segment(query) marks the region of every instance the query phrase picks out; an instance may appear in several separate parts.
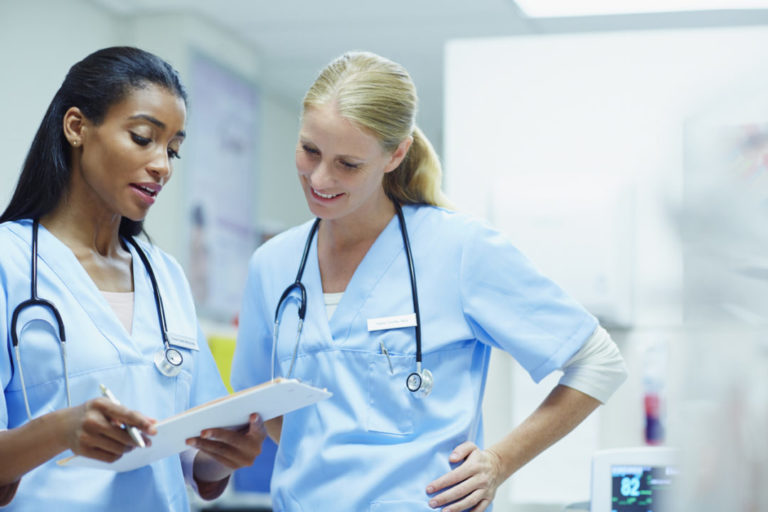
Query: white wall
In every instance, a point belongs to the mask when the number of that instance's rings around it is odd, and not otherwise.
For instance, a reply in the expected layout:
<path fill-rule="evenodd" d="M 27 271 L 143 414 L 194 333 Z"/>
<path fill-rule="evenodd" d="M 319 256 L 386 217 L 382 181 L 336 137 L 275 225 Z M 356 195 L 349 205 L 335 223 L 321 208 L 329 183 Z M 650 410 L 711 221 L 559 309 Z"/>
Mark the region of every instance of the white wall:
<path fill-rule="evenodd" d="M 261 129 L 262 136 L 261 181 L 260 188 L 262 192 L 259 211 L 260 221 L 269 229 L 283 229 L 305 221 L 311 217 L 298 178 L 294 159 L 299 127 L 300 106 L 299 102 L 292 103 L 274 95 L 265 97 L 262 105 L 264 122 Z"/>
<path fill-rule="evenodd" d="M 0 204 L 4 210 L 10 198 L 28 149 L 48 105 L 71 65 L 89 53 L 101 47 L 117 44 L 120 32 L 118 19 L 85 1 L 76 0 L 69 2 L 30 0 L 25 2 L 6 1 L 0 2 L 0 113 L 4 122 L 0 123 L 0 138 L 2 150 L 0 154 Z"/>
<path fill-rule="evenodd" d="M 572 285 L 568 290 L 585 303 L 590 298 L 578 284 L 580 273 L 593 271 L 572 258 L 584 248 L 575 246 L 571 230 L 588 233 L 579 241 L 599 258 L 622 241 L 589 234 L 580 223 L 595 221 L 581 213 L 584 194 L 618 182 L 632 190 L 634 214 L 625 222 L 623 238 L 629 235 L 633 258 L 611 271 L 631 274 L 631 290 L 611 297 L 630 306 L 629 322 L 612 332 L 630 366 L 630 380 L 599 413 L 597 422 L 580 428 L 576 443 L 567 440 L 550 450 L 555 456 L 547 455 L 522 470 L 498 496 L 498 511 L 511 510 L 510 499 L 567 501 L 587 498 L 589 449 L 642 444 L 644 349 L 651 344 L 677 341 L 683 319 L 682 289 L 683 263 L 676 222 L 683 190 L 684 124 L 689 117 L 728 97 L 768 84 L 768 76 L 762 63 L 768 58 L 768 29 L 761 27 L 612 33 L 455 41 L 446 52 L 446 190 L 461 208 L 488 218 L 516 239 L 524 240 L 530 253 L 542 253 L 543 271 Z M 487 389 L 488 442 L 492 442 L 523 418 L 517 408 L 534 391 L 518 378 L 508 357 L 495 355 Z M 584 445 L 584 429 L 599 433 L 597 438 Z M 580 462 L 566 463 L 565 457 L 581 452 Z M 582 491 L 567 488 L 572 481 L 581 481 Z M 613 206 L 602 212 L 609 218 L 619 213 Z M 565 260 L 569 264 L 557 269 L 549 263 Z M 549 238 L 536 242 L 536 229 Z M 488 406 L 508 401 L 506 409 Z M 598 235 L 601 225 L 591 225 L 593 234 Z"/>

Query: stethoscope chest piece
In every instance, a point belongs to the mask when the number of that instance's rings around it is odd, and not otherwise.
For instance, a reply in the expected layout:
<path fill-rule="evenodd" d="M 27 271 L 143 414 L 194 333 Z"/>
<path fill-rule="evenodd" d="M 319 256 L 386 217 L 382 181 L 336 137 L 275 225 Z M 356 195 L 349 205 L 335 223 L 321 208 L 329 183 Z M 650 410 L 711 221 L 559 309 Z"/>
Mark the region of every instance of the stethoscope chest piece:
<path fill-rule="evenodd" d="M 170 377 L 174 377 L 180 373 L 183 362 L 183 358 L 180 352 L 174 348 L 169 347 L 160 351 L 155 354 L 154 361 L 156 368 L 164 375 Z"/>
<path fill-rule="evenodd" d="M 427 369 L 412 372 L 407 378 L 406 383 L 407 389 L 413 393 L 416 398 L 423 398 L 428 397 L 432 390 L 434 382 L 432 373 Z"/>

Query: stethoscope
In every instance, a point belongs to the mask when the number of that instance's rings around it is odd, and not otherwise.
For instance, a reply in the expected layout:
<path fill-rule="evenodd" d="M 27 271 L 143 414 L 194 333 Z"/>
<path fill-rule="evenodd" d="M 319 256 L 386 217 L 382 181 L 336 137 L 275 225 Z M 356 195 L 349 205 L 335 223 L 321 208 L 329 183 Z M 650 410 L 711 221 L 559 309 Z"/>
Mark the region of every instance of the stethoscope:
<path fill-rule="evenodd" d="M 406 380 L 406 387 L 417 397 L 425 397 L 429 395 L 433 387 L 434 380 L 431 372 L 427 369 L 422 369 L 421 326 L 415 273 L 410 245 L 403 213 L 400 204 L 394 202 L 404 246 L 408 265 L 414 311 L 416 320 L 415 330 L 416 346 L 416 371 L 409 374 Z M 281 307 L 289 296 L 296 290 L 300 295 L 298 311 L 298 318 L 296 341 L 287 377 L 292 376 L 307 307 L 307 292 L 301 281 L 312 241 L 321 221 L 318 217 L 311 227 L 304 248 L 298 271 L 294 282 L 285 289 L 278 302 L 275 312 L 272 353 L 272 379 L 274 379 L 277 340 Z"/>
<path fill-rule="evenodd" d="M 67 363 L 65 328 L 60 313 L 53 303 L 37 296 L 38 227 L 40 222 L 35 218 L 32 229 L 31 270 L 31 283 L 30 298 L 22 302 L 13 310 L 11 322 L 11 336 L 18 367 L 23 397 L 28 417 L 32 417 L 22 369 L 17 330 L 17 321 L 20 314 L 25 308 L 37 306 L 47 308 L 54 316 L 59 331 L 60 347 L 67 400 L 67 406 L 71 408 L 71 399 Z M 180 372 L 183 362 L 182 353 L 170 345 L 162 300 L 153 270 L 145 254 L 133 237 L 128 237 L 127 241 L 135 248 L 150 278 L 153 290 L 159 322 L 161 327 L 164 349 L 155 354 L 154 361 L 156 367 L 165 376 L 174 377 Z"/>

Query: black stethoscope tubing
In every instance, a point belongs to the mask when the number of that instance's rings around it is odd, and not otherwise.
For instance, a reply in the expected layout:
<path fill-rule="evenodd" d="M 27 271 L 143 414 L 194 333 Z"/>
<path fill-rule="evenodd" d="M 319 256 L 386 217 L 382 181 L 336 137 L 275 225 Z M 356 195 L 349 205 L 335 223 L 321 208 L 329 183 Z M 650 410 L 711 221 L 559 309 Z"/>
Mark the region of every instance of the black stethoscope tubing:
<path fill-rule="evenodd" d="M 421 323 L 415 272 L 407 228 L 401 206 L 395 200 L 394 205 L 397 216 L 404 245 L 408 267 L 413 305 L 416 321 L 415 330 L 417 371 L 410 374 L 406 382 L 407 387 L 412 393 L 421 389 L 425 397 L 431 391 L 432 381 L 432 374 L 427 370 L 422 371 Z M 317 231 L 321 219 L 317 218 L 312 225 L 306 240 L 298 271 L 295 280 L 284 291 L 278 301 L 275 311 L 272 354 L 272 376 L 274 380 L 275 360 L 275 355 L 281 307 L 294 290 L 298 290 L 300 294 L 298 313 L 299 319 L 297 330 L 296 341 L 289 371 L 287 375 L 291 376 L 297 354 L 299 342 L 307 307 L 307 296 L 306 289 L 301 281 L 312 242 Z"/>
<path fill-rule="evenodd" d="M 67 405 L 71 407 L 66 351 L 66 337 L 64 324 L 61 314 L 53 303 L 37 296 L 38 272 L 37 274 L 39 220 L 34 218 L 32 231 L 30 286 L 30 298 L 22 302 L 13 309 L 11 321 L 11 338 L 17 361 L 23 394 L 28 416 L 31 418 L 31 414 L 24 381 L 19 348 L 19 340 L 17 330 L 17 323 L 21 312 L 28 307 L 39 306 L 46 308 L 51 311 L 55 318 L 59 334 L 67 399 Z M 183 362 L 183 357 L 179 351 L 171 347 L 167 331 L 167 326 L 162 299 L 156 278 L 150 263 L 144 252 L 133 237 L 125 238 L 136 250 L 149 276 L 152 285 L 158 318 L 162 333 L 164 347 L 163 362 L 158 362 L 158 358 L 154 361 L 163 375 L 171 377 L 177 374 Z"/>
<path fill-rule="evenodd" d="M 28 417 L 31 419 L 31 411 L 25 386 L 19 348 L 19 340 L 17 332 L 17 324 L 20 313 L 25 309 L 30 307 L 39 306 L 46 308 L 53 314 L 59 331 L 60 349 L 65 380 L 65 387 L 67 406 L 71 408 L 71 398 L 68 375 L 66 351 L 66 335 L 63 320 L 58 310 L 52 302 L 39 298 L 37 294 L 37 271 L 38 249 L 38 234 L 39 222 L 35 218 L 32 229 L 31 264 L 30 298 L 22 302 L 13 309 L 11 321 L 11 339 L 17 362 L 25 406 Z"/>
<path fill-rule="evenodd" d="M 398 203 L 395 203 L 395 207 L 401 229 L 401 233 L 403 240 L 409 270 L 409 274 L 411 285 L 412 299 L 416 322 L 415 330 L 416 350 L 416 361 L 419 366 L 422 362 L 421 331 L 420 311 L 418 301 L 418 296 L 415 272 L 410 244 L 402 209 Z"/>
<path fill-rule="evenodd" d="M 127 241 L 134 247 L 148 274 L 152 285 L 158 319 L 160 325 L 164 348 L 162 357 L 155 357 L 155 363 L 159 371 L 165 375 L 171 377 L 177 375 L 181 368 L 183 361 L 183 357 L 180 351 L 171 347 L 168 335 L 167 323 L 162 299 L 157 281 L 151 265 L 147 257 L 134 237 L 127 237 Z"/>

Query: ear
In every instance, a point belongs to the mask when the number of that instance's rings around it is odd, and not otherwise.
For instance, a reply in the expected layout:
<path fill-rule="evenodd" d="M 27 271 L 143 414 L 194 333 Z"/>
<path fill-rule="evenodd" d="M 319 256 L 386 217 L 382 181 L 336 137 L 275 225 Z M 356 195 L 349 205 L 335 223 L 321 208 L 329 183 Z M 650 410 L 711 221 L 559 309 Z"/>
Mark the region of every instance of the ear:
<path fill-rule="evenodd" d="M 65 113 L 63 118 L 62 125 L 64 135 L 72 146 L 75 147 L 82 145 L 84 135 L 87 129 L 86 127 L 87 121 L 85 117 L 78 107 L 70 107 Z"/>
<path fill-rule="evenodd" d="M 391 172 L 397 168 L 400 164 L 407 154 L 410 147 L 413 142 L 413 137 L 409 136 L 400 143 L 393 153 L 390 161 L 385 169 L 385 173 Z"/>

